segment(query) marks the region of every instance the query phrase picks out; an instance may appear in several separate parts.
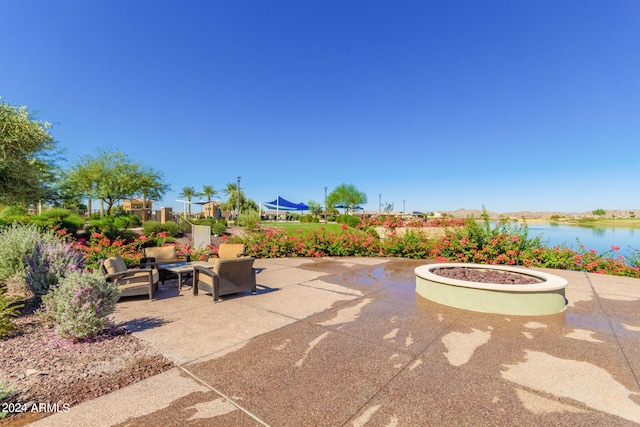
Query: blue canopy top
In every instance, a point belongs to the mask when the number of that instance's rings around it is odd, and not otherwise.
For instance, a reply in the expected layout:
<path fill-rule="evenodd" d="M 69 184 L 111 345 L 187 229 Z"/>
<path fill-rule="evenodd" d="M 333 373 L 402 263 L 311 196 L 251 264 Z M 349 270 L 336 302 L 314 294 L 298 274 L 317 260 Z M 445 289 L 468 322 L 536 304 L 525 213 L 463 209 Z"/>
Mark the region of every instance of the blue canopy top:
<path fill-rule="evenodd" d="M 263 205 L 270 209 L 294 210 L 304 211 L 305 210 L 309 210 L 309 208 L 306 204 L 302 203 L 293 203 L 279 196 L 278 195 L 277 199 L 271 202 L 264 202 Z"/>

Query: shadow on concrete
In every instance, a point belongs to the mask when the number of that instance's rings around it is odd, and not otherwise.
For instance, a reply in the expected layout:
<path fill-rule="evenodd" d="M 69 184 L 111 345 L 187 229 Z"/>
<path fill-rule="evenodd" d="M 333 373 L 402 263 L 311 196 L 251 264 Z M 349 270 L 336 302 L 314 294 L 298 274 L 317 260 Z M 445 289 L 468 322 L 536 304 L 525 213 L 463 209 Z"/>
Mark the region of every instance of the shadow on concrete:
<path fill-rule="evenodd" d="M 119 324 L 119 326 L 124 327 L 132 333 L 139 332 L 150 329 L 157 328 L 169 322 L 162 319 L 153 317 L 142 317 L 144 318 L 135 319 Z"/>

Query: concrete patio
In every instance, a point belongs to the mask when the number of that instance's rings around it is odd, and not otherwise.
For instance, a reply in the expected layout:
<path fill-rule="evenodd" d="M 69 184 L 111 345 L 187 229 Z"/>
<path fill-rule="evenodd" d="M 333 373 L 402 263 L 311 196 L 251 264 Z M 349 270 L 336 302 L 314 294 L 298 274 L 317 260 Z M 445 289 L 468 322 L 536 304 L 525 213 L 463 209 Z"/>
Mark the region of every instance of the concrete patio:
<path fill-rule="evenodd" d="M 570 281 L 565 294 L 570 304 L 563 313 L 548 316 L 526 317 L 485 314 L 444 307 L 415 295 L 414 268 L 426 261 L 370 258 L 258 259 L 255 265 L 259 270 L 257 295 L 243 294 L 214 304 L 208 293 L 193 297 L 190 289 L 178 294 L 177 286 L 162 287 L 155 302 L 136 298 L 120 301 L 115 318 L 176 363 L 177 368 L 33 423 L 38 426 L 155 426 L 159 425 L 228 426 L 318 426 L 565 425 L 607 426 L 640 424 L 640 280 L 636 279 L 545 269 Z"/>

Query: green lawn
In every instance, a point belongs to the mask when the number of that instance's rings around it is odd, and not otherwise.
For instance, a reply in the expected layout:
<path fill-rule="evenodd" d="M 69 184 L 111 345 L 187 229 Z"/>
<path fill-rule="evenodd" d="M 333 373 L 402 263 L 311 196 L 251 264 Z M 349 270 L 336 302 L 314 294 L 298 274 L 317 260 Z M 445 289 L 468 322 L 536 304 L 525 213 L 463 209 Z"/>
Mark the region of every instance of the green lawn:
<path fill-rule="evenodd" d="M 293 235 L 300 234 L 296 232 L 300 229 L 302 233 L 312 232 L 321 228 L 324 227 L 327 232 L 332 232 L 338 234 L 342 233 L 341 224 L 331 223 L 311 223 L 289 222 L 262 222 L 261 225 L 285 230 L 289 235 Z"/>
<path fill-rule="evenodd" d="M 585 219 L 570 220 L 560 221 L 570 224 L 575 225 L 579 225 L 584 227 L 605 228 L 613 228 L 617 227 L 626 228 L 640 228 L 640 218 L 583 218 Z"/>

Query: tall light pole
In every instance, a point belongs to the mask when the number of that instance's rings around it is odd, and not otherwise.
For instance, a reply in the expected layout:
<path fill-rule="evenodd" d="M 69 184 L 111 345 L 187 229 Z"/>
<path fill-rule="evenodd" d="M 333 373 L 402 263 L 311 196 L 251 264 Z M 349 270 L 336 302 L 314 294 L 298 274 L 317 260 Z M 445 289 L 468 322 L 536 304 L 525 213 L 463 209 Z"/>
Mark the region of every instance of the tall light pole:
<path fill-rule="evenodd" d="M 325 218 L 328 210 L 327 207 L 327 186 L 325 186 L 324 189 L 324 204 Z"/>
<path fill-rule="evenodd" d="M 237 176 L 237 192 L 236 211 L 236 221 L 238 220 L 240 212 L 240 182 L 241 176 Z"/>

